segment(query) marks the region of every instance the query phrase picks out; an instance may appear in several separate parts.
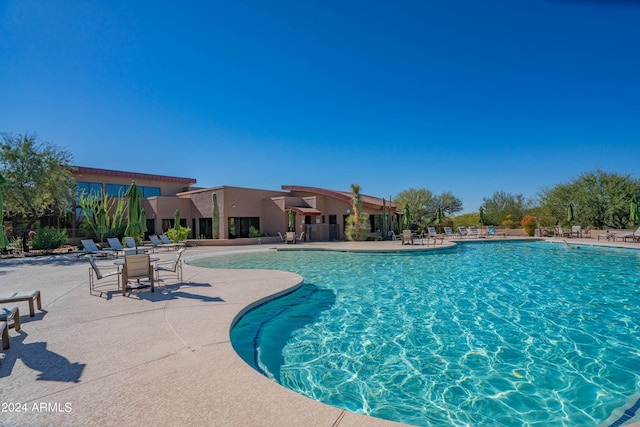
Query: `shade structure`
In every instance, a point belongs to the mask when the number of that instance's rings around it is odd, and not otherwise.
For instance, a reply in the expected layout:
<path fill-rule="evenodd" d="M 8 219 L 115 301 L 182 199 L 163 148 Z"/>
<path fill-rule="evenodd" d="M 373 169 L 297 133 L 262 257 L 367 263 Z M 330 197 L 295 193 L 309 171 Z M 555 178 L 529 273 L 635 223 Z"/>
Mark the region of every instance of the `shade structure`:
<path fill-rule="evenodd" d="M 412 220 L 408 204 L 405 204 L 403 220 L 403 224 L 405 228 L 409 228 L 409 227 L 411 224 Z"/>
<path fill-rule="evenodd" d="M 127 226 L 125 232 L 125 236 L 132 237 L 137 241 L 144 233 L 141 218 L 142 211 L 141 200 L 142 195 L 139 189 L 135 183 L 134 180 L 124 195 L 129 199 L 128 203 Z"/>
<path fill-rule="evenodd" d="M 568 222 L 572 222 L 574 218 L 573 206 L 570 204 L 567 209 L 567 220 Z"/>
<path fill-rule="evenodd" d="M 3 249 L 9 246 L 9 242 L 4 232 L 3 226 L 3 197 L 2 188 L 6 181 L 2 175 L 0 175 L 0 249 Z"/>
<path fill-rule="evenodd" d="M 640 220 L 640 218 L 638 206 L 638 201 L 636 195 L 633 195 L 631 199 L 630 206 L 630 221 L 634 222 L 634 223 Z"/>
<path fill-rule="evenodd" d="M 480 205 L 479 212 L 479 224 L 482 226 L 486 225 L 486 220 L 484 214 L 484 208 L 481 206 Z"/>
<path fill-rule="evenodd" d="M 293 229 L 295 226 L 295 213 L 291 208 L 288 213 L 288 225 L 289 229 Z"/>

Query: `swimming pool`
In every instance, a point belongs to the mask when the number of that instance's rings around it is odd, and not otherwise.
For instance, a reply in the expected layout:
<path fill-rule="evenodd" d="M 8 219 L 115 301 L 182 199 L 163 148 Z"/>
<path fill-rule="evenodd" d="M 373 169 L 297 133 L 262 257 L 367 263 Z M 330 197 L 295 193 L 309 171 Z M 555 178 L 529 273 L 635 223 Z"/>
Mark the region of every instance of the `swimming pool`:
<path fill-rule="evenodd" d="M 624 405 L 636 407 L 640 390 L 640 337 L 637 311 L 640 304 L 640 251 L 586 247 L 570 250 L 561 245 L 542 242 L 520 243 L 486 243 L 463 243 L 453 249 L 428 253 L 355 253 L 308 251 L 255 253 L 213 257 L 192 264 L 222 268 L 263 268 L 293 271 L 305 277 L 305 284 L 297 291 L 256 308 L 241 318 L 232 330 L 232 345 L 247 363 L 284 386 L 319 401 L 359 413 L 421 426 L 559 426 L 618 425 Z"/>

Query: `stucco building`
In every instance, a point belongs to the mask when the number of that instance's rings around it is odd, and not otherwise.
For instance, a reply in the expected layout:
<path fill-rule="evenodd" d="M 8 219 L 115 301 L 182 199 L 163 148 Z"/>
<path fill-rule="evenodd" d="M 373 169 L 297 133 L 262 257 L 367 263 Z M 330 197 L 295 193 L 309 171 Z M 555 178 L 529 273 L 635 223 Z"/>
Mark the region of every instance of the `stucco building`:
<path fill-rule="evenodd" d="M 223 186 L 207 188 L 197 188 L 195 179 L 93 168 L 77 167 L 73 173 L 76 181 L 77 193 L 103 191 L 110 196 L 121 197 L 133 180 L 139 186 L 143 195 L 142 206 L 146 213 L 148 234 L 160 234 L 174 226 L 174 212 L 179 211 L 181 225 L 191 227 L 191 239 L 213 239 L 214 194 L 219 218 L 218 239 L 222 240 L 249 237 L 251 227 L 261 234 L 275 236 L 287 230 L 290 209 L 295 213 L 295 232 L 299 234 L 304 231 L 307 240 L 343 240 L 346 219 L 351 212 L 351 193 L 347 191 L 338 191 L 311 187 L 284 185 L 281 190 L 268 190 Z M 362 195 L 363 211 L 370 215 L 370 231 L 375 234 L 381 229 L 383 210 L 383 198 Z M 81 210 L 76 206 L 73 213 L 73 225 L 71 236 L 77 237 L 81 235 L 79 224 L 82 219 Z M 386 208 L 395 214 L 395 206 L 386 200 Z"/>

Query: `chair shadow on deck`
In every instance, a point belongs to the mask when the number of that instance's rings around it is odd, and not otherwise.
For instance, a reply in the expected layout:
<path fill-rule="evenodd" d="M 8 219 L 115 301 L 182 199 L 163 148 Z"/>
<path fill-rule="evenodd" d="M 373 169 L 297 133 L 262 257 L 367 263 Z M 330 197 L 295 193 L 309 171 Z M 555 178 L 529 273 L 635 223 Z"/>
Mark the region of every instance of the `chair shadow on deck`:
<path fill-rule="evenodd" d="M 0 378 L 9 377 L 18 358 L 29 368 L 40 373 L 36 379 L 40 381 L 46 381 L 69 382 L 78 383 L 86 365 L 87 364 L 73 363 L 63 356 L 47 349 L 47 342 L 39 342 L 24 344 L 24 340 L 28 335 L 24 331 L 20 331 L 18 336 L 14 335 L 11 338 L 11 349 L 5 352 L 5 357 L 0 368 Z"/>
<path fill-rule="evenodd" d="M 140 299 L 142 299 L 153 302 L 158 301 L 165 301 L 181 299 L 190 299 L 199 300 L 203 302 L 225 302 L 225 300 L 216 296 L 211 296 L 195 293 L 185 291 L 190 288 L 210 288 L 213 286 L 208 283 L 184 282 L 179 282 L 155 287 L 157 288 L 155 293 L 142 291 L 137 294 Z"/>

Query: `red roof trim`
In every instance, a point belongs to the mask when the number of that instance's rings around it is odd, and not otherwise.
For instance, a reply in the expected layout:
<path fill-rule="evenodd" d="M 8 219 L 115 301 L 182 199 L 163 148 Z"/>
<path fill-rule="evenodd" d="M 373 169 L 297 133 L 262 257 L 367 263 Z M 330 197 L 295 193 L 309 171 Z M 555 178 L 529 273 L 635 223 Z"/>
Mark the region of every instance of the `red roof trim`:
<path fill-rule="evenodd" d="M 104 169 L 75 166 L 72 172 L 75 174 L 85 174 L 98 175 L 113 176 L 137 179 L 146 179 L 159 181 L 176 182 L 190 184 L 195 184 L 197 181 L 193 178 L 186 178 L 152 174 L 139 173 Z"/>
<path fill-rule="evenodd" d="M 320 215 L 323 213 L 322 212 L 314 208 L 301 207 L 293 206 L 286 206 L 284 211 L 292 210 L 303 215 Z"/>
<path fill-rule="evenodd" d="M 284 185 L 281 187 L 283 190 L 295 192 L 295 191 L 313 193 L 330 197 L 344 201 L 349 202 L 351 201 L 351 193 L 313 187 Z M 382 208 L 382 199 L 377 197 L 372 196 L 362 195 L 363 205 L 374 208 Z M 389 203 L 391 208 L 395 208 L 397 206 L 393 203 Z"/>

